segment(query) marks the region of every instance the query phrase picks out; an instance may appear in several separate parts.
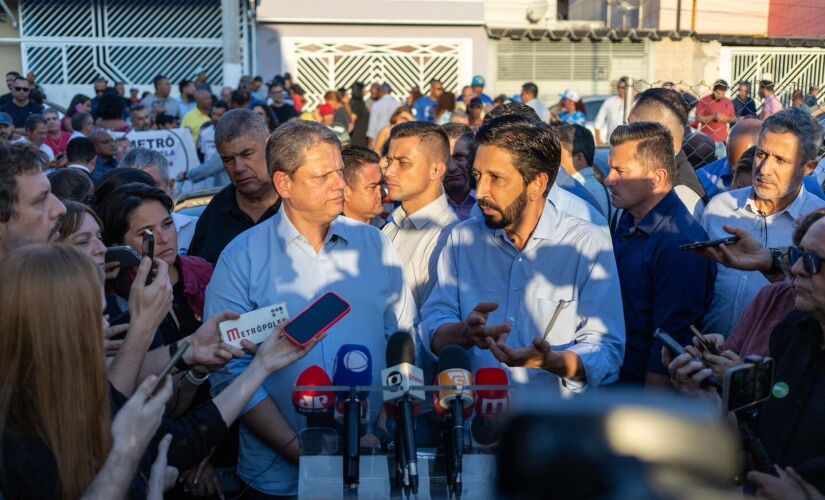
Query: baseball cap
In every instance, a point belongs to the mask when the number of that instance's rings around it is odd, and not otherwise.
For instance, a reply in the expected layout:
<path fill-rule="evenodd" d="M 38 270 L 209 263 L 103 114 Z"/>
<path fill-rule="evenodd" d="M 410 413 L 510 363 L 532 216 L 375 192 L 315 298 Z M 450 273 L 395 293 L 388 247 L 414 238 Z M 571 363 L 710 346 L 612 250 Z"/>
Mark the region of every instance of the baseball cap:
<path fill-rule="evenodd" d="M 472 87 L 484 87 L 486 83 L 486 82 L 483 76 L 479 75 L 475 75 L 472 79 L 471 84 Z"/>
<path fill-rule="evenodd" d="M 381 89 L 388 92 L 392 92 L 392 88 L 390 84 L 386 82 L 385 82 L 380 85 Z"/>
<path fill-rule="evenodd" d="M 0 124 L 2 124 L 14 126 L 12 118 L 9 114 L 4 112 L 0 112 Z"/>
<path fill-rule="evenodd" d="M 469 107 L 478 107 L 483 108 L 484 104 L 482 99 L 478 97 L 475 97 L 471 99 L 469 103 Z"/>
<path fill-rule="evenodd" d="M 323 104 L 318 107 L 318 111 L 319 113 L 322 117 L 327 116 L 334 115 L 335 111 L 331 105 L 327 104 Z"/>
<path fill-rule="evenodd" d="M 714 82 L 713 87 L 714 90 L 721 88 L 728 89 L 729 87 L 728 83 L 723 79 L 719 79 Z"/>
<path fill-rule="evenodd" d="M 563 99 L 575 101 L 579 101 L 580 99 L 579 93 L 576 90 L 572 89 L 567 89 L 561 94 L 560 95 Z"/>

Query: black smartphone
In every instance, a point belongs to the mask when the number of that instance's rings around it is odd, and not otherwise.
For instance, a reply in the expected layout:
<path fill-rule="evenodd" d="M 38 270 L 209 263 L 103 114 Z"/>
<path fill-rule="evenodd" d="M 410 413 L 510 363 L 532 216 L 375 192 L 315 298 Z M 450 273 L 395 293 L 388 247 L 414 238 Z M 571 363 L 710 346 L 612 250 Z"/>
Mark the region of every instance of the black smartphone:
<path fill-rule="evenodd" d="M 153 233 L 148 229 L 143 232 L 142 253 L 143 257 L 149 257 L 150 260 L 153 260 L 154 256 L 154 249 L 155 239 Z M 152 283 L 154 268 L 153 266 L 147 275 L 145 285 L 148 286 Z"/>
<path fill-rule="evenodd" d="M 105 261 L 108 262 L 117 261 L 121 267 L 135 267 L 139 265 L 142 257 L 132 248 L 129 246 L 116 246 L 107 248 L 105 257 Z"/>
<path fill-rule="evenodd" d="M 178 349 L 158 375 L 158 382 L 152 394 L 154 395 L 160 388 L 163 384 L 163 381 L 167 375 L 171 372 L 177 362 L 181 359 L 183 355 L 190 346 L 189 342 L 185 340 L 178 342 Z"/>
<path fill-rule="evenodd" d="M 680 245 L 679 249 L 684 251 L 691 250 L 713 246 L 718 246 L 722 244 L 733 244 L 739 240 L 739 236 L 732 236 L 724 238 L 718 239 L 691 243 Z"/>
<path fill-rule="evenodd" d="M 734 412 L 757 404 L 770 398 L 773 387 L 773 375 L 774 363 L 773 359 L 768 357 L 757 363 L 746 363 L 730 368 L 725 372 L 723 390 L 723 396 L 724 408 L 729 412 Z"/>
<path fill-rule="evenodd" d="M 333 292 L 328 292 L 308 307 L 297 316 L 284 325 L 283 331 L 288 340 L 303 349 L 315 338 L 321 335 L 351 311 L 350 304 Z"/>

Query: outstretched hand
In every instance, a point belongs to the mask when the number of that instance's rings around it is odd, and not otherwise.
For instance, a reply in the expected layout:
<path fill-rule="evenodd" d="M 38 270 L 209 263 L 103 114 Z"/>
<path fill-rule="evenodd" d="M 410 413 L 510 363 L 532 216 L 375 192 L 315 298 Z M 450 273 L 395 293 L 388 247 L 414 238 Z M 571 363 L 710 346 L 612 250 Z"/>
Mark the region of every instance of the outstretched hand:
<path fill-rule="evenodd" d="M 275 372 L 285 368 L 306 356 L 314 347 L 326 337 L 326 333 L 314 339 L 304 348 L 299 347 L 288 340 L 282 332 L 278 331 L 272 335 L 259 346 L 245 339 L 241 341 L 243 348 L 248 352 L 255 355 L 255 360 L 260 362 L 269 373 Z"/>
<path fill-rule="evenodd" d="M 465 341 L 465 347 L 478 347 L 484 349 L 490 348 L 490 342 L 503 342 L 511 330 L 511 325 L 506 324 L 489 326 L 487 324 L 488 317 L 490 313 L 498 309 L 498 303 L 479 303 L 475 307 L 469 314 L 465 322 L 463 334 Z"/>
<path fill-rule="evenodd" d="M 489 348 L 493 355 L 501 362 L 511 367 L 538 368 L 545 368 L 547 365 L 547 358 L 551 355 L 552 351 L 550 345 L 546 341 L 539 337 L 534 339 L 531 346 L 519 349 L 515 349 L 502 342 L 497 343 L 488 338 L 488 342 Z"/>
<path fill-rule="evenodd" d="M 738 241 L 729 245 L 722 244 L 718 246 L 709 246 L 692 250 L 703 256 L 716 261 L 729 268 L 746 271 L 768 271 L 772 266 L 772 261 L 770 250 L 766 248 L 747 230 L 729 226 L 723 226 L 725 232 L 738 237 Z"/>

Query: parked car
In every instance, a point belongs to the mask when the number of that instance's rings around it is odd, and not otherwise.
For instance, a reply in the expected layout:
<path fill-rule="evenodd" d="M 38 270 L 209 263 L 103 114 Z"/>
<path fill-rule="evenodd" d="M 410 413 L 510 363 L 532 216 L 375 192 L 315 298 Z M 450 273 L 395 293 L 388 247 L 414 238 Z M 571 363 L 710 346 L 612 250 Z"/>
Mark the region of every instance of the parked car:
<path fill-rule="evenodd" d="M 202 213 L 211 200 L 222 188 L 210 188 L 187 193 L 180 196 L 176 202 L 174 209 L 175 212 L 191 216 L 200 217 Z"/>

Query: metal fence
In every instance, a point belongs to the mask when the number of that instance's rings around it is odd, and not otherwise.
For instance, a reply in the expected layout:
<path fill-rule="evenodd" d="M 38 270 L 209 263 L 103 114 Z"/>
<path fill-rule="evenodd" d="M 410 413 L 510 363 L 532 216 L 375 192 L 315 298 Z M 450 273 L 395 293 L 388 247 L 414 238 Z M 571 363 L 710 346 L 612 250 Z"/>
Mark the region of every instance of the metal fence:
<path fill-rule="evenodd" d="M 681 81 L 676 82 L 662 81 L 649 82 L 644 80 L 631 80 L 630 91 L 627 96 L 627 102 L 631 103 L 639 93 L 651 88 L 670 88 L 681 93 L 684 102 L 689 111 L 689 130 L 683 143 L 683 149 L 688 158 L 695 168 L 700 168 L 724 156 L 724 152 L 717 149 L 712 139 L 701 131 L 701 126 L 696 119 L 696 107 L 700 99 L 712 93 L 714 82 L 701 81 L 697 83 Z M 758 94 L 758 82 L 728 82 L 730 86 L 726 95 L 733 101 L 745 102 L 738 95 L 738 83 L 749 83 L 754 93 L 751 97 L 757 118 L 762 111 L 765 102 Z M 774 88 L 786 88 L 784 95 L 776 94 L 785 109 L 791 106 L 791 96 L 795 90 L 800 90 L 807 97 L 809 84 L 803 87 L 790 85 L 786 82 L 775 82 Z M 816 106 L 822 105 L 822 111 L 825 112 L 825 103 L 822 98 L 821 89 L 816 96 Z M 820 144 L 819 153 L 819 161 L 825 160 L 825 148 Z M 825 128 L 825 113 L 817 117 L 821 125 Z M 825 84 L 816 86 L 820 89 L 825 88 Z M 815 111 L 817 107 L 812 107 L 811 112 Z M 631 106 L 626 106 L 628 113 Z"/>

